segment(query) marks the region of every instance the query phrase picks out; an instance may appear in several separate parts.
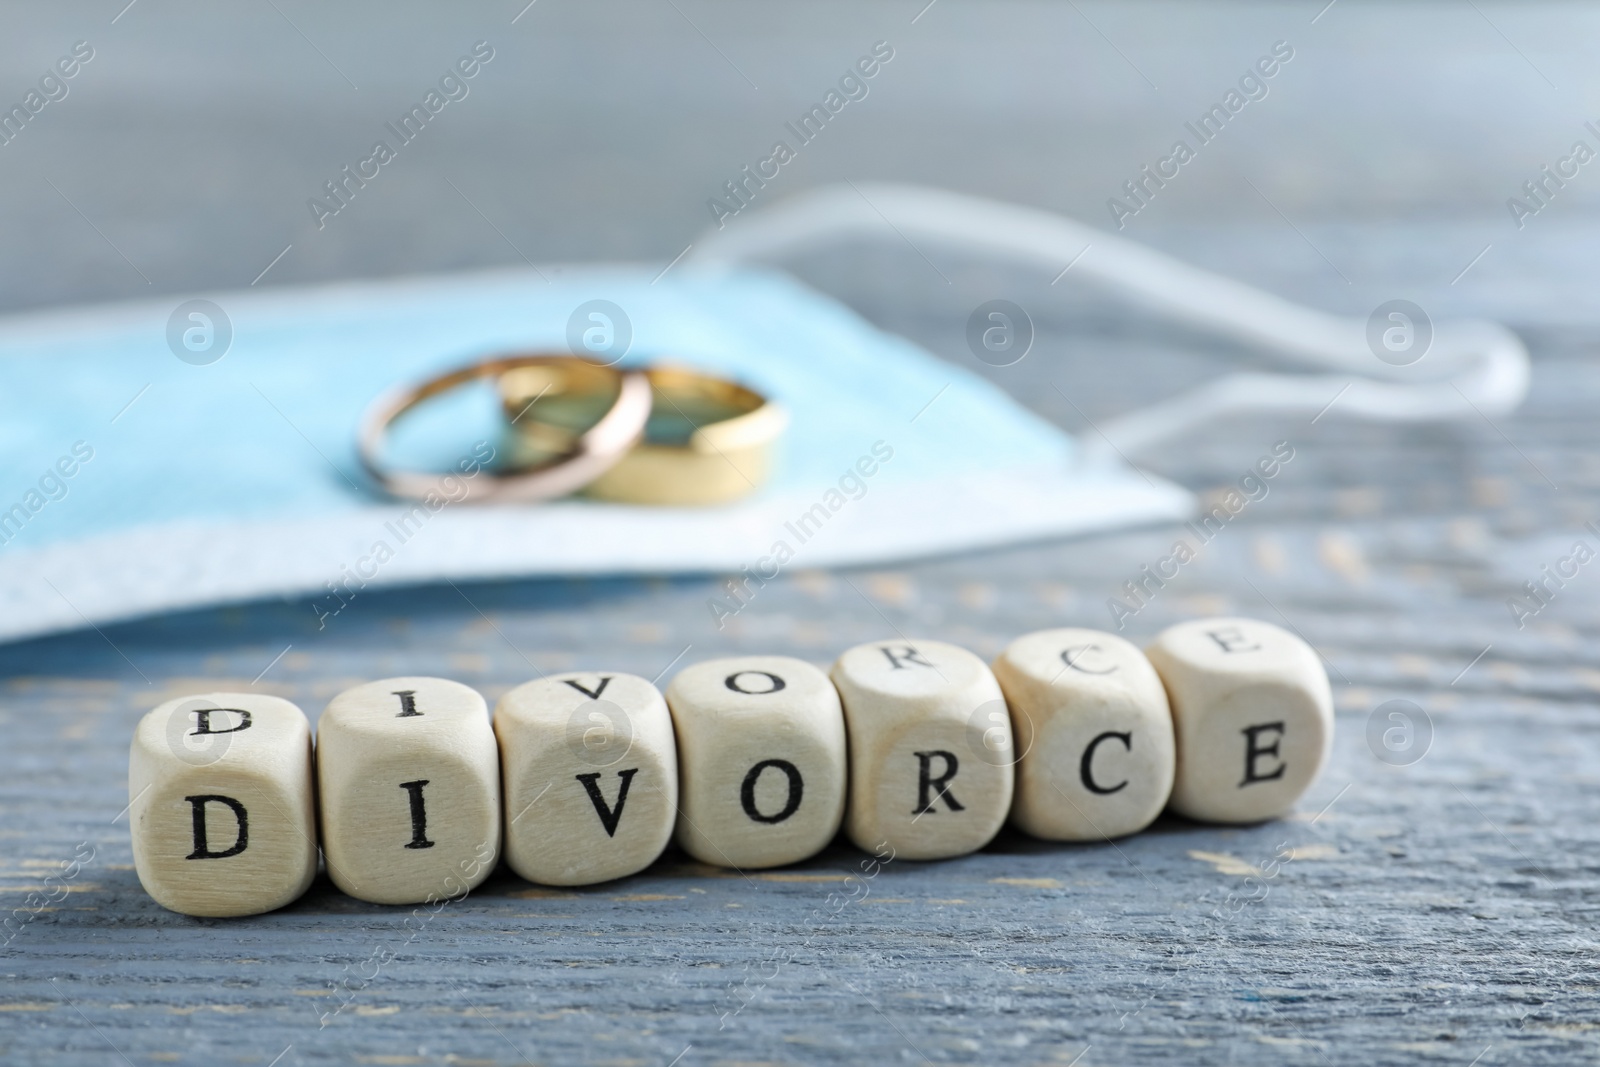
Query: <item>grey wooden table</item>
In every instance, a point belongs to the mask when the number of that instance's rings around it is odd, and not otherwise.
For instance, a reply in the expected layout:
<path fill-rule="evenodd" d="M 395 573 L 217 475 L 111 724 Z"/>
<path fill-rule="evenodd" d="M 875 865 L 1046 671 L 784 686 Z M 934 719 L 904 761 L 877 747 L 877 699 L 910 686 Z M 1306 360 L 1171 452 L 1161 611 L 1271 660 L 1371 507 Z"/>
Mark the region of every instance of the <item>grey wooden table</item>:
<path fill-rule="evenodd" d="M 1237 830 L 1164 819 L 1143 835 L 1097 846 L 1050 846 L 1008 833 L 976 855 L 937 864 L 891 863 L 870 879 L 843 843 L 799 867 L 742 876 L 669 855 L 643 876 L 578 891 L 538 890 L 505 873 L 435 913 L 362 905 L 322 880 L 284 912 L 235 922 L 181 918 L 152 903 L 132 873 L 124 810 L 127 739 L 143 710 L 184 691 L 254 685 L 316 711 L 346 685 L 399 672 L 445 674 L 496 696 L 539 670 L 604 667 L 655 676 L 676 660 L 773 651 L 821 661 L 892 626 L 992 654 L 1018 633 L 1054 625 L 1108 625 L 1107 597 L 1170 546 L 1174 530 L 1143 530 L 863 571 L 785 576 L 721 632 L 709 622 L 715 576 L 496 583 L 366 594 L 321 632 L 307 603 L 261 603 L 169 617 L 0 647 L 0 894 L 11 917 L 0 952 L 0 1057 L 14 1063 L 690 1064 L 868 1062 L 1565 1063 L 1597 1057 L 1595 957 L 1600 578 L 1585 567 L 1521 628 L 1505 602 L 1569 552 L 1600 508 L 1590 194 L 1575 182 L 1564 215 L 1516 231 L 1500 202 L 1582 126 L 1567 98 L 1584 86 L 1565 9 L 1403 9 L 1279 6 L 1050 10 L 918 5 L 741 14 L 728 6 L 624 7 L 621 21 L 544 2 L 528 11 L 318 13 L 292 6 L 224 19 L 146 3 L 128 10 L 6 11 L 5 70 L 31 72 L 81 36 L 106 42 L 48 126 L 1 150 L 7 223 L 31 251 L 2 258 L 9 307 L 244 284 L 286 243 L 282 281 L 516 260 L 507 243 L 547 256 L 672 257 L 702 224 L 700 202 L 814 83 L 875 38 L 899 33 L 908 89 L 823 155 L 795 187 L 840 173 L 925 179 L 1060 207 L 1093 221 L 1122 174 L 1277 36 L 1295 39 L 1307 77 L 1237 139 L 1134 236 L 1322 306 L 1353 313 L 1407 295 L 1441 316 L 1475 309 L 1509 318 L 1535 352 L 1533 396 L 1516 416 L 1427 427 L 1371 427 L 1329 418 L 1239 420 L 1147 457 L 1149 467 L 1205 493 L 1228 485 L 1277 440 L 1294 444 L 1294 462 L 1128 626 L 1135 639 L 1197 614 L 1238 611 L 1294 627 L 1326 658 L 1339 715 L 1332 762 L 1291 820 Z M 801 275 L 945 357 L 972 365 L 1069 430 L 1211 376 L 1242 355 L 1044 279 L 935 254 L 948 285 L 893 242 L 797 263 Z M 302 198 L 412 83 L 480 34 L 473 19 L 504 37 L 504 85 L 552 103 L 528 127 L 571 151 L 563 162 L 494 126 L 515 104 L 483 87 L 484 107 L 324 234 L 299 218 Z M 1028 307 L 1040 331 L 1035 351 L 1013 368 L 977 367 L 961 339 L 970 308 L 998 295 Z M 1403 766 L 1381 761 L 1368 724 L 1389 700 L 1411 701 L 1420 733 Z M 438 178 L 466 176 L 507 232 L 465 232 Z M 531 175 L 573 207 L 553 212 L 510 192 Z M 1380 167 L 1345 139 L 1366 122 L 1367 144 L 1414 149 Z M 625 105 L 652 89 L 668 94 L 659 122 Z M 85 228 L 37 179 L 49 176 L 99 228 Z M 1074 72 L 1077 113 L 1041 92 Z M 569 56 L 588 40 L 618 85 Z M 961 67 L 965 98 L 941 86 L 940 65 Z M 969 163 L 973 149 L 1015 151 L 987 169 Z M 724 60 L 765 84 L 751 100 Z M 1248 176 L 1273 203 L 1243 205 Z"/>

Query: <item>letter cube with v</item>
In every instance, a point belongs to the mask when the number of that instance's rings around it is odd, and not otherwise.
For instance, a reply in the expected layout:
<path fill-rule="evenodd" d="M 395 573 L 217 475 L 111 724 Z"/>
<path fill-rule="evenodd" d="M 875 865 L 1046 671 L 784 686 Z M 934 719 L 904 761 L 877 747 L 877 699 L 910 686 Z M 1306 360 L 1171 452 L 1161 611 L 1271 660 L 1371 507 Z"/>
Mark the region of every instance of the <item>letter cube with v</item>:
<path fill-rule="evenodd" d="M 243 916 L 270 911 L 292 902 L 308 888 L 317 871 L 316 817 L 313 791 L 311 732 L 304 712 L 287 700 L 266 695 L 219 693 L 170 700 L 145 715 L 135 730 L 129 765 L 130 822 L 135 869 L 146 891 L 162 906 L 189 915 L 212 917 Z"/>
<path fill-rule="evenodd" d="M 1006 818 L 1013 797 L 1013 735 L 1007 707 L 997 680 L 980 658 L 963 648 L 934 641 L 889 641 L 861 645 L 846 651 L 830 672 L 843 702 L 851 756 L 848 834 L 858 847 L 879 856 L 886 849 L 901 859 L 937 859 L 973 852 L 991 840 Z"/>
<path fill-rule="evenodd" d="M 1080 841 L 1104 840 L 1137 832 L 1151 823 L 1166 805 L 1174 781 L 1175 747 L 1171 714 L 1160 678 L 1139 648 L 1112 634 L 1082 629 L 1055 629 L 1026 635 L 1012 642 L 994 662 L 994 671 L 1012 710 L 1019 756 L 1012 821 L 1026 833 L 1049 840 Z"/>
<path fill-rule="evenodd" d="M 499 754 L 483 697 L 463 684 L 438 678 L 404 677 L 368 683 L 339 693 L 329 704 L 318 723 L 317 762 L 324 854 L 332 881 L 347 894 L 373 903 L 402 904 L 429 902 L 461 895 L 483 881 L 497 864 L 501 835 Z"/>
<path fill-rule="evenodd" d="M 633 875 L 654 861 L 670 841 L 677 816 L 678 772 L 672 721 L 662 694 L 647 680 L 623 673 L 571 673 L 548 676 L 519 686 L 502 697 L 494 711 L 494 727 L 501 749 L 506 855 L 509 865 L 524 879 L 552 885 L 585 885 Z"/>
<path fill-rule="evenodd" d="M 1219 618 L 1182 623 L 1163 631 L 1145 651 L 1165 685 L 1171 704 L 1177 744 L 1177 773 L 1169 807 L 1181 814 L 1204 822 L 1253 823 L 1287 814 L 1314 780 L 1330 751 L 1334 726 L 1330 685 L 1317 653 L 1300 638 L 1271 624 L 1249 619 Z"/>
<path fill-rule="evenodd" d="M 756 656 L 714 660 L 685 669 L 674 678 L 665 693 L 677 733 L 681 808 L 675 837 L 683 849 L 706 864 L 738 868 L 770 867 L 804 860 L 824 848 L 834 838 L 843 817 L 848 770 L 845 730 L 837 692 L 823 671 L 803 661 L 782 656 Z"/>

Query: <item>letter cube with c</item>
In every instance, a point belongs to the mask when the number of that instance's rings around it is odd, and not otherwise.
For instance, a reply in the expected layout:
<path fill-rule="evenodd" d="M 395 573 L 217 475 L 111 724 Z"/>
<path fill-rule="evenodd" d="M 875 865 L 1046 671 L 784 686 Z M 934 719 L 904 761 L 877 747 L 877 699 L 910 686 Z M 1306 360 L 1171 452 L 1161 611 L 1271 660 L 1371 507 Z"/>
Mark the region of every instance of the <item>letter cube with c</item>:
<path fill-rule="evenodd" d="M 1330 685 L 1318 654 L 1299 637 L 1265 622 L 1233 617 L 1185 622 L 1163 631 L 1145 651 L 1164 683 L 1171 703 L 1177 746 L 1177 769 L 1170 807 L 1181 815 L 1208 822 L 1251 823 L 1286 815 L 1317 776 L 1331 748 L 1334 723 Z"/>
<path fill-rule="evenodd" d="M 851 758 L 848 834 L 857 847 L 879 856 L 887 848 L 898 858 L 935 859 L 971 853 L 990 841 L 1004 822 L 1012 803 L 1015 760 L 1011 722 L 1003 693 L 988 667 L 973 652 L 942 642 L 898 640 L 863 644 L 844 652 L 830 671 L 844 706 Z"/>
<path fill-rule="evenodd" d="M 755 656 L 716 660 L 689 667 L 675 677 L 665 693 L 677 734 L 680 800 L 676 839 L 683 849 L 704 863 L 735 868 L 771 867 L 803 860 L 823 849 L 837 833 L 844 812 L 847 771 L 846 738 L 839 697 L 825 673 L 802 660 L 778 656 Z"/>
<path fill-rule="evenodd" d="M 1155 819 L 1169 800 L 1174 778 L 1175 748 L 1172 719 L 1162 681 L 1142 651 L 1116 635 L 1085 629 L 1055 629 L 1025 635 L 1012 642 L 994 662 L 994 671 L 1012 710 L 1019 756 L 1012 821 L 1026 833 L 1049 840 L 1094 841 L 1136 833 Z"/>
<path fill-rule="evenodd" d="M 671 839 L 678 808 L 678 770 L 672 721 L 662 694 L 646 679 L 623 673 L 573 672 L 527 682 L 504 695 L 494 710 L 494 727 L 501 749 L 507 863 L 523 878 L 550 885 L 586 885 L 632 875 L 655 861 Z"/>
<path fill-rule="evenodd" d="M 497 864 L 501 836 L 499 755 L 483 698 L 475 690 L 454 681 L 424 677 L 401 677 L 369 683 L 341 692 L 329 703 L 318 724 L 317 759 L 324 855 L 332 881 L 347 894 L 373 903 L 404 904 L 431 902 L 461 895 L 482 882 Z"/>
<path fill-rule="evenodd" d="M 136 728 L 129 761 L 130 825 L 135 869 L 146 891 L 162 906 L 183 914 L 211 917 L 254 915 L 281 907 L 303 895 L 318 870 L 310 727 L 302 710 L 285 699 L 257 694 L 216 693 L 170 700 L 145 715 Z"/>

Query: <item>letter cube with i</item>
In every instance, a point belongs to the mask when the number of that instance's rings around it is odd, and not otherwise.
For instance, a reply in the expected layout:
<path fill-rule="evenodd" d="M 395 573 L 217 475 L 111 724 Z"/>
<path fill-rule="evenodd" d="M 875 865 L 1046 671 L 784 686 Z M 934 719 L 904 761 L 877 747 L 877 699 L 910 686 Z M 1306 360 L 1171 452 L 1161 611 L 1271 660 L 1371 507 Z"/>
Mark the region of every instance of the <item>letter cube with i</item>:
<path fill-rule="evenodd" d="M 899 858 L 936 860 L 976 851 L 991 840 L 1007 818 L 1013 795 L 1013 734 L 1005 698 L 991 670 L 973 652 L 942 642 L 898 640 L 863 644 L 844 652 L 831 671 L 844 707 L 851 756 L 848 834 L 857 846 L 878 856 L 886 848 Z"/>
<path fill-rule="evenodd" d="M 848 771 L 845 730 L 837 691 L 822 670 L 801 660 L 778 656 L 751 656 L 710 661 L 687 668 L 675 677 L 665 693 L 677 735 L 680 794 L 676 840 L 690 855 L 708 864 L 738 868 L 770 867 L 800 861 L 822 850 L 837 833 L 844 811 Z"/>
<path fill-rule="evenodd" d="M 1169 695 L 1177 740 L 1177 769 L 1170 807 L 1180 814 L 1203 822 L 1252 823 L 1286 815 L 1318 774 L 1330 751 L 1334 726 L 1330 685 L 1318 654 L 1300 638 L 1271 624 L 1250 619 L 1220 618 L 1185 622 L 1163 631 L 1146 650 Z"/>
<path fill-rule="evenodd" d="M 1087 629 L 1055 629 L 1025 635 L 1012 642 L 994 662 L 993 670 L 1011 708 L 1018 754 L 1012 821 L 1028 834 L 1048 840 L 1095 841 L 1127 835 L 1145 828 L 1161 813 L 1171 793 L 1175 769 L 1175 740 L 1167 696 L 1159 676 L 1139 648 L 1117 636 Z"/>
<path fill-rule="evenodd" d="M 211 917 L 244 916 L 270 911 L 294 901 L 309 887 L 318 869 L 310 726 L 302 710 L 287 700 L 267 695 L 219 693 L 170 700 L 145 715 L 135 730 L 129 764 L 130 822 L 135 869 L 146 891 L 162 906 L 183 914 Z"/>
<path fill-rule="evenodd" d="M 550 885 L 584 885 L 625 877 L 648 867 L 669 844 L 678 814 L 678 767 L 673 725 L 665 700 L 653 684 L 637 676 L 619 673 L 565 673 L 531 681 L 505 694 L 494 709 L 494 728 L 500 744 L 504 801 L 505 850 L 508 863 L 523 878 Z"/>
<path fill-rule="evenodd" d="M 374 903 L 403 904 L 430 902 L 460 895 L 484 881 L 498 861 L 501 831 L 499 755 L 483 698 L 473 689 L 451 680 L 406 676 L 373 682 L 341 692 L 329 703 L 318 724 L 317 762 L 324 855 L 332 881 L 349 895 Z"/>

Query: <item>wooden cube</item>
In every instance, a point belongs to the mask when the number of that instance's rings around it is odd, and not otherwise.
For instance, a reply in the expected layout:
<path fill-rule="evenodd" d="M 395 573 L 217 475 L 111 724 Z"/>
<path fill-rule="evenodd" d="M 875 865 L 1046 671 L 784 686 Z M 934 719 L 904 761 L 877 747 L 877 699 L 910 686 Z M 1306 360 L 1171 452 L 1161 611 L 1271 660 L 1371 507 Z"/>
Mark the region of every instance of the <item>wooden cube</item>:
<path fill-rule="evenodd" d="M 943 642 L 894 640 L 859 645 L 840 656 L 830 672 L 843 702 L 851 759 L 847 832 L 857 846 L 878 856 L 888 851 L 900 859 L 933 859 L 957 856 L 977 850 L 990 841 L 1004 822 L 1012 802 L 1015 752 L 1010 718 L 1002 692 L 989 668 L 972 652 Z"/>
<path fill-rule="evenodd" d="M 1197 820 L 1226 823 L 1251 823 L 1286 815 L 1317 776 L 1330 751 L 1334 726 L 1330 685 L 1318 654 L 1300 638 L 1274 625 L 1252 619 L 1212 618 L 1179 624 L 1162 632 L 1146 651 L 1169 693 L 1177 744 L 1177 770 L 1170 806 L 1174 811 Z"/>
<path fill-rule="evenodd" d="M 461 895 L 483 881 L 495 867 L 500 849 L 501 813 L 498 751 L 484 700 L 475 690 L 451 680 L 423 677 L 401 677 L 372 682 L 341 692 L 329 703 L 318 724 L 317 762 L 324 855 L 331 878 L 341 890 L 362 900 L 389 905 L 431 902 Z"/>
<path fill-rule="evenodd" d="M 493 723 L 500 747 L 504 801 L 505 851 L 508 864 L 523 878 L 550 885 L 585 885 L 625 877 L 648 867 L 668 845 L 677 819 L 678 771 L 673 722 L 661 693 L 647 680 L 625 673 L 579 672 L 550 675 L 511 690 L 496 704 Z"/>
<path fill-rule="evenodd" d="M 1032 633 L 1014 640 L 995 660 L 992 668 L 1010 706 L 1018 755 L 1012 821 L 1026 833 L 1049 840 L 1076 841 L 1105 840 L 1137 832 L 1151 823 L 1166 805 L 1174 781 L 1175 747 L 1172 719 L 1162 681 L 1139 648 L 1118 636 L 1093 630 L 1063 628 Z"/>
<path fill-rule="evenodd" d="M 260 694 L 213 693 L 170 700 L 143 716 L 135 730 L 129 762 L 130 825 L 135 869 L 146 891 L 163 907 L 188 915 L 214 917 L 254 915 L 282 907 L 302 895 L 315 877 L 318 866 L 310 727 L 303 712 L 288 700 Z"/>
<path fill-rule="evenodd" d="M 676 839 L 685 852 L 708 864 L 737 868 L 770 867 L 804 860 L 824 848 L 838 831 L 844 810 L 848 771 L 845 731 L 837 692 L 824 672 L 802 660 L 779 656 L 753 656 L 714 660 L 689 667 L 675 677 L 665 693 L 677 735 L 680 794 Z"/>

